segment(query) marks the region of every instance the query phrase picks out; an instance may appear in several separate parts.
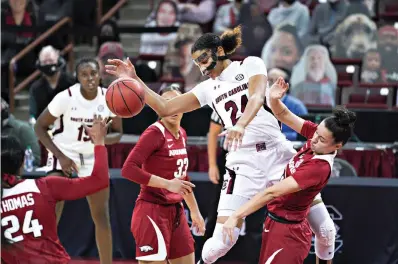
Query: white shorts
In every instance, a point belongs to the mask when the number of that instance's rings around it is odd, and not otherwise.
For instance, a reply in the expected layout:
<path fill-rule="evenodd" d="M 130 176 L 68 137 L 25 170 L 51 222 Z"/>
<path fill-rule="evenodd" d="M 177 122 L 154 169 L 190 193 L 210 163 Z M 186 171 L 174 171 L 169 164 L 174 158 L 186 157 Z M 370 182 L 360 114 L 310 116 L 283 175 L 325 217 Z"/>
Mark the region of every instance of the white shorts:
<path fill-rule="evenodd" d="M 243 147 L 233 152 L 228 153 L 226 164 L 226 172 L 220 197 L 218 208 L 218 216 L 229 216 L 241 206 L 262 190 L 280 181 L 284 173 L 285 168 L 289 161 L 296 153 L 290 141 L 283 141 L 277 142 L 264 150 L 257 151 L 259 144 L 249 147 Z"/>
<path fill-rule="evenodd" d="M 60 149 L 64 155 L 65 155 L 69 158 L 77 165 L 78 169 L 77 175 L 80 177 L 85 177 L 90 176 L 93 170 L 94 164 L 94 153 L 92 154 L 80 154 L 72 151 L 68 151 L 60 148 Z M 60 164 L 58 160 L 53 154 L 49 152 L 46 165 L 47 169 L 47 173 L 54 171 L 62 171 L 61 165 Z"/>

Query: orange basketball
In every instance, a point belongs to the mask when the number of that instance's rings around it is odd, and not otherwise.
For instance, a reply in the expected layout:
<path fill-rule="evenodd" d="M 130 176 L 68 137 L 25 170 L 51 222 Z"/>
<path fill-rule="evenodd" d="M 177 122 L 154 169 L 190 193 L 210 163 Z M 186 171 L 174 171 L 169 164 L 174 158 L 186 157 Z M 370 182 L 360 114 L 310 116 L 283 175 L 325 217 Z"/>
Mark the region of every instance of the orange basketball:
<path fill-rule="evenodd" d="M 116 115 L 125 118 L 129 118 L 134 116 L 138 114 L 143 108 L 145 104 L 145 93 L 144 89 L 139 82 L 133 79 L 126 78 L 122 79 L 121 78 L 112 82 L 108 88 L 106 95 L 106 102 L 109 109 Z"/>

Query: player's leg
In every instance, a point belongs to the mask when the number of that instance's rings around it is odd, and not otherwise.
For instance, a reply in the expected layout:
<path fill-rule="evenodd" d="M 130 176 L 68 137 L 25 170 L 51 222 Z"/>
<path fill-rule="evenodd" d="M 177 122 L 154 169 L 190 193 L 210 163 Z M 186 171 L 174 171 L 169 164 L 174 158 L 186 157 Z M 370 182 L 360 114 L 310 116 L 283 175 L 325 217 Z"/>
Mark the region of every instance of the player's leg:
<path fill-rule="evenodd" d="M 179 204 L 174 205 L 174 219 L 172 219 L 172 223 L 173 223 L 170 242 L 170 248 L 168 258 L 170 263 L 174 263 L 195 264 L 195 243 L 185 214 L 183 205 L 179 203 Z"/>
<path fill-rule="evenodd" d="M 169 219 L 175 207 L 156 204 L 140 200 L 138 200 L 135 205 L 131 222 L 131 229 L 136 245 L 136 259 L 141 263 L 167 263 L 167 258 L 169 254 L 171 237 L 172 223 Z"/>
<path fill-rule="evenodd" d="M 62 169 L 58 161 L 52 154 L 53 153 L 49 153 L 47 159 L 47 163 L 46 167 L 48 167 L 49 171 L 45 174 L 48 176 L 55 176 L 66 177 L 62 171 Z M 65 202 L 64 201 L 60 201 L 56 203 L 56 209 L 55 209 L 57 224 L 58 225 L 61 218 Z"/>
<path fill-rule="evenodd" d="M 95 225 L 95 229 L 96 241 L 100 259 L 101 264 L 105 264 L 112 263 L 112 233 L 110 221 L 109 210 L 109 187 L 105 189 L 86 197 L 88 202 L 92 218 Z"/>
<path fill-rule="evenodd" d="M 330 263 L 334 256 L 335 247 L 335 243 L 336 229 L 333 220 L 332 220 L 328 211 L 319 194 L 315 199 L 310 209 L 309 214 L 307 218 L 310 224 L 311 228 L 315 235 L 315 251 L 317 259 L 329 261 L 325 263 Z"/>

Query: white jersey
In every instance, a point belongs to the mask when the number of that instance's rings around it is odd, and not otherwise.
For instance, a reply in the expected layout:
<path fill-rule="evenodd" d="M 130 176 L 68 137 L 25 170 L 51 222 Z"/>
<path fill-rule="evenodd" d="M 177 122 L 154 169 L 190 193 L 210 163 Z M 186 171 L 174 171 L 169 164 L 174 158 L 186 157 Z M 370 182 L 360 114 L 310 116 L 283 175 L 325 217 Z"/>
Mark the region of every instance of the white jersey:
<path fill-rule="evenodd" d="M 101 115 L 102 118 L 115 116 L 107 107 L 105 96 L 106 92 L 105 88 L 98 87 L 97 97 L 92 100 L 88 100 L 83 97 L 80 91 L 80 84 L 78 83 L 63 91 L 57 94 L 48 106 L 48 109 L 51 115 L 58 118 L 55 122 L 53 132 L 53 140 L 57 147 L 63 150 L 70 152 L 84 154 L 94 154 L 94 146 L 86 132 L 82 124 L 92 125 L 94 114 Z"/>
<path fill-rule="evenodd" d="M 261 58 L 251 56 L 242 61 L 233 61 L 215 80 L 209 79 L 197 85 L 191 92 L 196 96 L 199 101 L 201 106 L 208 105 L 220 116 L 225 128 L 229 128 L 235 125 L 243 113 L 249 98 L 249 93 L 248 86 L 250 77 L 261 74 L 267 76 L 267 70 L 265 65 Z M 250 145 L 259 142 L 284 141 L 285 137 L 281 132 L 281 127 L 279 122 L 273 115 L 266 101 L 252 121 L 246 127 L 244 136 L 242 141 L 242 145 Z"/>

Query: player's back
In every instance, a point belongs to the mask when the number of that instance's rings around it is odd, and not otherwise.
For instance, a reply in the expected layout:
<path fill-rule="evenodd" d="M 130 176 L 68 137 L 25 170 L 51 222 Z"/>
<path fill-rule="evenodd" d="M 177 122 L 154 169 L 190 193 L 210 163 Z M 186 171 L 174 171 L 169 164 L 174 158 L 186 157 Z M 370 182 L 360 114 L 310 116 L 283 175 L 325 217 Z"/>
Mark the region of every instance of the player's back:
<path fill-rule="evenodd" d="M 1 202 L 1 223 L 5 238 L 11 243 L 2 248 L 2 260 L 6 263 L 28 263 L 32 264 L 61 263 L 68 263 L 70 258 L 60 243 L 57 235 L 57 231 L 55 209 L 56 202 L 49 193 L 49 189 L 44 178 L 37 180 L 24 180 L 11 188 L 7 188 L 3 189 L 3 196 Z"/>
<path fill-rule="evenodd" d="M 142 166 L 142 169 L 151 174 L 170 180 L 176 178 L 185 179 L 187 176 L 187 171 L 189 163 L 186 146 L 187 137 L 185 132 L 181 127 L 179 133 L 179 138 L 175 138 L 163 125 L 160 121 L 159 121 L 149 127 L 142 136 L 148 136 L 154 140 L 159 142 L 156 148 L 152 153 L 145 161 Z M 141 185 L 141 190 L 139 198 L 147 201 L 162 204 L 171 204 L 180 202 L 184 199 L 180 194 L 172 193 L 165 189 L 151 187 L 145 185 Z"/>

